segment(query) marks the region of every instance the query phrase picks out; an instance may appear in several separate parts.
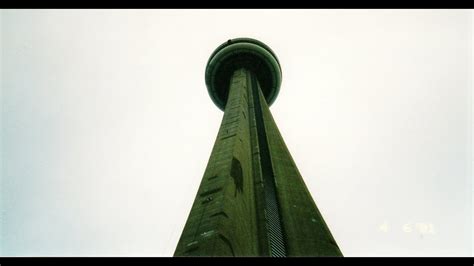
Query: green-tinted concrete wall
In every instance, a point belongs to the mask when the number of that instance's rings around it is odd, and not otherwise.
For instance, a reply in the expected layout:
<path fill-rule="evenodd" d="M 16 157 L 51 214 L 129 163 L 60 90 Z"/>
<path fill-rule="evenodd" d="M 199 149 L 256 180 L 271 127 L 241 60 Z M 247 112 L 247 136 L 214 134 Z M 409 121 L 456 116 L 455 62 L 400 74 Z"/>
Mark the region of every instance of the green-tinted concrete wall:
<path fill-rule="evenodd" d="M 251 147 L 249 127 L 248 98 L 246 86 L 246 72 L 242 70 L 235 73 L 231 82 L 228 100 L 219 132 L 201 184 L 190 214 L 175 252 L 175 256 L 258 256 L 258 239 L 256 230 L 255 204 Z"/>
<path fill-rule="evenodd" d="M 318 210 L 297 169 L 272 117 L 255 77 L 246 69 L 236 70 L 230 81 L 228 99 L 223 118 L 213 150 L 189 216 L 175 252 L 175 256 L 338 256 L 342 255 Z"/>
<path fill-rule="evenodd" d="M 283 223 L 287 246 L 287 256 L 343 256 L 314 202 L 286 146 L 267 105 L 262 94 L 260 93 L 265 124 L 267 140 L 269 145 L 276 186 L 280 205 L 280 213 Z"/>

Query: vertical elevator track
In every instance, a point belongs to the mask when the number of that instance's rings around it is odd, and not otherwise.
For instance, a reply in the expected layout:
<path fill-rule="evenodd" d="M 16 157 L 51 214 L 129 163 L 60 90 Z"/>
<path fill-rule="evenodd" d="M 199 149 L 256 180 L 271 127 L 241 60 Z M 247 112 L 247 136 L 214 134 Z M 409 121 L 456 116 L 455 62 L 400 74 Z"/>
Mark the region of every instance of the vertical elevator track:
<path fill-rule="evenodd" d="M 264 182 L 265 213 L 266 221 L 267 234 L 269 245 L 269 252 L 271 257 L 286 257 L 286 247 L 279 210 L 279 206 L 276 191 L 273 169 L 266 137 L 266 133 L 260 100 L 260 96 L 258 84 L 255 75 L 251 75 L 251 87 L 253 96 L 258 140 L 258 144 L 260 152 L 261 171 Z"/>

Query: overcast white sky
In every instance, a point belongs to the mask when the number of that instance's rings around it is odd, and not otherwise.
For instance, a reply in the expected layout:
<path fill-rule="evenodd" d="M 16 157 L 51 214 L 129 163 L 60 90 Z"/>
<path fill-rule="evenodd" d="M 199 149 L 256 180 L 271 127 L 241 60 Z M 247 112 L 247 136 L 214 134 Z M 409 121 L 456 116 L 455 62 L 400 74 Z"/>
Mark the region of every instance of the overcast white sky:
<path fill-rule="evenodd" d="M 462 10 L 85 10 L 3 10 L 1 14 L 1 177 L 0 254 L 10 256 L 172 256 L 205 169 L 223 114 L 208 97 L 204 79 L 206 61 L 214 49 L 226 39 L 245 36 L 262 40 L 274 50 L 282 65 L 283 81 L 280 93 L 271 111 L 309 189 L 345 256 L 472 256 L 472 140 L 472 11 Z"/>

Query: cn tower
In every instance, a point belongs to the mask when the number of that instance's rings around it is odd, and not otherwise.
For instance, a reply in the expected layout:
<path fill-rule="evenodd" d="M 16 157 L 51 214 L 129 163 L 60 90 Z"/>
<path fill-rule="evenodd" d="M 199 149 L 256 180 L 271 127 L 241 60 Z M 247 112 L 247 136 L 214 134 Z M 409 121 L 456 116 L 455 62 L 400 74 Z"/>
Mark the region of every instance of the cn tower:
<path fill-rule="evenodd" d="M 225 113 L 207 166 L 192 207 L 175 251 L 174 256 L 259 256 L 280 257 L 303 256 L 343 256 L 304 182 L 288 150 L 272 116 L 269 107 L 275 100 L 278 94 L 282 80 L 281 66 L 274 52 L 266 45 L 258 40 L 247 38 L 238 38 L 229 40 L 217 47 L 208 60 L 205 75 L 205 81 L 210 96 L 215 105 Z"/>

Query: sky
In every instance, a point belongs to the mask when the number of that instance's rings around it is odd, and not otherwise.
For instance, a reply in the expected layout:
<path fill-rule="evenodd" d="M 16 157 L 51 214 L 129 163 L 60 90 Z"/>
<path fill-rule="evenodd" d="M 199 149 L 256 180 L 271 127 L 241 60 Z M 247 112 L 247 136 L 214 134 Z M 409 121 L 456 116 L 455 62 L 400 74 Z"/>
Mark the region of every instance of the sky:
<path fill-rule="evenodd" d="M 204 80 L 205 63 L 215 48 L 230 38 L 251 37 L 268 44 L 280 59 L 283 75 L 282 87 L 271 111 L 298 168 L 344 256 L 473 256 L 472 153 L 472 49 L 473 23 L 471 10 L 1 10 L 1 37 L 0 256 L 172 256 L 190 210 L 212 149 L 223 114 L 209 99 Z"/>

